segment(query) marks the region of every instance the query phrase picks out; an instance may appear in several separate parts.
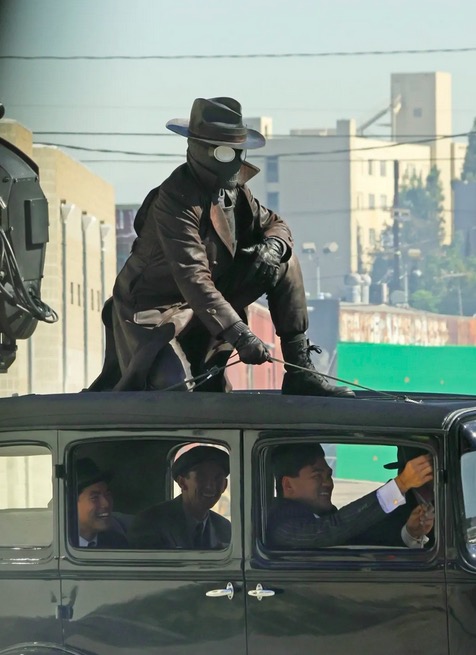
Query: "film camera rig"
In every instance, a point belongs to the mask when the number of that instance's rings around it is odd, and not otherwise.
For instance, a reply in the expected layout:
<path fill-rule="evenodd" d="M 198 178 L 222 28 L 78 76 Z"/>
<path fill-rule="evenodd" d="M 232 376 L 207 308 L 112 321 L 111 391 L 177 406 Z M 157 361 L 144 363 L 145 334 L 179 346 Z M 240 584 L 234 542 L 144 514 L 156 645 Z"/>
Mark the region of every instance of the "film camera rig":
<path fill-rule="evenodd" d="M 18 339 L 28 339 L 33 334 L 39 321 L 54 323 L 59 319 L 57 313 L 40 299 L 41 281 L 43 274 L 48 233 L 48 204 L 39 182 L 39 169 L 35 162 L 14 145 L 0 137 L 0 373 L 5 373 L 14 361 L 16 357 Z M 0 120 L 4 114 L 4 107 L 0 103 Z"/>

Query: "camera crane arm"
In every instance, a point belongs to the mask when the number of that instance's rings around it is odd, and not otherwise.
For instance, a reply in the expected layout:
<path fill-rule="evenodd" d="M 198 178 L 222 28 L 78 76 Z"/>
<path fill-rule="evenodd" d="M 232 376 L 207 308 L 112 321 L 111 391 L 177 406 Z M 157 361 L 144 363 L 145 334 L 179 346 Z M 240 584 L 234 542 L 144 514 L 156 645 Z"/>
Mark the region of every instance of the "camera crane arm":
<path fill-rule="evenodd" d="M 43 302 L 40 295 L 48 236 L 48 204 L 39 182 L 39 169 L 35 162 L 19 149 L 4 139 L 0 137 L 0 373 L 6 372 L 16 358 L 16 340 L 21 339 L 28 339 L 33 333 L 39 321 L 53 323 L 59 320 L 56 312 Z M 0 119 L 4 114 L 4 108 L 0 104 Z"/>

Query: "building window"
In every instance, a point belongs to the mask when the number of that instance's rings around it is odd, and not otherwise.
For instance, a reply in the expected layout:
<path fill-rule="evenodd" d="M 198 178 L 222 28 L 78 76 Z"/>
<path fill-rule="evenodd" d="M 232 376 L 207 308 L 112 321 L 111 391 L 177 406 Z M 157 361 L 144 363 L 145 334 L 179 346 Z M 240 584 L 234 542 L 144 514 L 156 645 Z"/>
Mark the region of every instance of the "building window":
<path fill-rule="evenodd" d="M 90 294 L 91 300 L 91 310 L 94 310 L 94 291 L 95 290 L 91 289 L 91 296 Z"/>
<path fill-rule="evenodd" d="M 74 304 L 74 284 L 72 281 L 70 284 L 70 303 L 73 304 Z"/>
<path fill-rule="evenodd" d="M 266 183 L 275 183 L 279 182 L 279 169 L 278 156 L 266 157 Z"/>
<path fill-rule="evenodd" d="M 77 284 L 77 294 L 78 306 L 81 306 L 81 285 L 79 284 Z"/>
<path fill-rule="evenodd" d="M 369 209 L 375 209 L 375 195 L 373 194 L 369 194 Z"/>
<path fill-rule="evenodd" d="M 387 196 L 383 194 L 383 195 L 380 196 L 380 205 L 382 209 L 386 209 L 388 207 L 387 202 Z"/>
<path fill-rule="evenodd" d="M 372 160 L 368 160 L 368 173 L 369 175 L 373 175 L 374 173 L 374 161 Z"/>
<path fill-rule="evenodd" d="M 124 228 L 124 211 L 120 209 L 119 208 L 116 212 L 116 226 L 117 230 L 123 230 Z"/>
<path fill-rule="evenodd" d="M 370 228 L 369 231 L 369 245 L 372 249 L 373 248 L 376 246 L 376 231 L 374 228 Z"/>
<path fill-rule="evenodd" d="M 268 192 L 267 195 L 267 207 L 273 211 L 278 212 L 279 210 L 279 193 L 277 192 Z"/>
<path fill-rule="evenodd" d="M 380 163 L 380 175 L 384 177 L 387 175 L 386 168 L 387 168 L 386 166 L 387 162 L 385 160 L 381 160 Z"/>
<path fill-rule="evenodd" d="M 422 109 L 418 107 L 413 109 L 413 117 L 417 118 L 421 118 L 422 116 Z"/>

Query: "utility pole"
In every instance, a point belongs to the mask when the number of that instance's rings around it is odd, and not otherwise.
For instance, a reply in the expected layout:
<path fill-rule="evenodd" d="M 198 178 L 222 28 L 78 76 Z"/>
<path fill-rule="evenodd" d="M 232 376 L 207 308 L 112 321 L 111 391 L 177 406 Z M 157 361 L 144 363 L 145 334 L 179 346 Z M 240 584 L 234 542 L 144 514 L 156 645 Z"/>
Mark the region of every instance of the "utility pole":
<path fill-rule="evenodd" d="M 393 290 L 400 290 L 401 270 L 401 256 L 399 207 L 399 161 L 394 159 L 394 188 L 393 211 L 393 239 L 394 259 L 393 282 Z"/>

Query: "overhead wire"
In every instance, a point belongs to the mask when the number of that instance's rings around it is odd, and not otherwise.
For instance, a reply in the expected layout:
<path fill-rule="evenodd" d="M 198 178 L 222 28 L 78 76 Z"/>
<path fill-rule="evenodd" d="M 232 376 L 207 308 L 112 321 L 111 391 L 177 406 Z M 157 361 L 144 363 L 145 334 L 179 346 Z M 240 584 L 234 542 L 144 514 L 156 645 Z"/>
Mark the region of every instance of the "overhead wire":
<path fill-rule="evenodd" d="M 126 60 L 137 61 L 152 60 L 163 60 L 238 59 L 249 59 L 304 58 L 346 57 L 369 56 L 385 56 L 427 54 L 443 54 L 476 52 L 476 47 L 442 48 L 425 48 L 382 50 L 302 52 L 298 53 L 281 53 L 205 54 L 135 55 L 24 55 L 8 54 L 0 55 L 0 60 L 57 60 L 64 61 L 87 60 L 95 61 Z"/>
<path fill-rule="evenodd" d="M 105 136 L 144 137 L 161 137 L 171 137 L 175 138 L 177 134 L 170 132 L 133 132 L 89 131 L 65 131 L 31 130 L 36 135 L 52 135 L 75 136 Z M 306 134 L 302 133 L 294 134 L 295 133 L 279 134 L 273 133 L 268 139 L 272 141 L 277 138 L 326 138 L 324 139 L 354 137 L 371 139 L 384 138 L 389 138 L 389 134 L 352 134 L 348 133 L 342 134 Z M 445 134 L 399 134 L 399 138 L 438 138 L 452 136 Z"/>
<path fill-rule="evenodd" d="M 466 132 L 427 138 L 409 141 L 393 142 L 376 146 L 368 146 L 353 148 L 345 148 L 322 151 L 310 151 L 286 153 L 274 153 L 271 155 L 255 155 L 255 157 L 279 157 L 302 156 L 344 154 L 358 152 L 379 150 L 392 148 L 408 145 L 414 145 L 431 143 L 442 140 L 466 137 L 475 132 L 471 130 Z M 91 152 L 99 152 L 137 156 L 166 157 L 178 157 L 177 153 L 150 153 L 139 151 L 130 151 L 118 149 L 94 148 L 70 144 L 45 142 L 37 145 L 51 146 Z"/>

